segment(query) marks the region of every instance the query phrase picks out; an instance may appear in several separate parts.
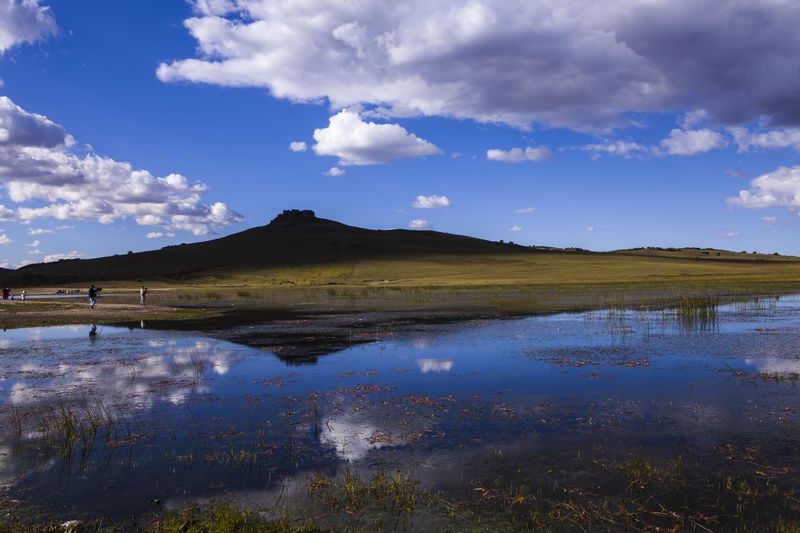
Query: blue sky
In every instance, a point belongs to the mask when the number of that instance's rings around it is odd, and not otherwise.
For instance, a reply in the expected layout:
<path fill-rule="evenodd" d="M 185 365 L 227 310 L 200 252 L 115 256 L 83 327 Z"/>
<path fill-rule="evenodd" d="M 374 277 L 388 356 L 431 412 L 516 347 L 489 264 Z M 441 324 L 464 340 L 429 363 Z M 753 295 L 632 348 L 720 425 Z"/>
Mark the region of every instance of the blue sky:
<path fill-rule="evenodd" d="M 92 2 L 81 0 L 0 0 L 0 262 L 9 267 L 68 256 L 93 257 L 208 239 L 264 224 L 286 208 L 313 209 L 322 217 L 370 228 L 427 228 L 497 240 L 603 250 L 639 246 L 702 246 L 800 255 L 797 233 L 800 204 L 800 49 L 796 32 L 780 32 L 800 22 L 800 10 L 791 2 L 575 2 L 574 14 L 552 2 L 408 2 L 404 10 L 383 2 L 216 0 L 141 2 Z"/>

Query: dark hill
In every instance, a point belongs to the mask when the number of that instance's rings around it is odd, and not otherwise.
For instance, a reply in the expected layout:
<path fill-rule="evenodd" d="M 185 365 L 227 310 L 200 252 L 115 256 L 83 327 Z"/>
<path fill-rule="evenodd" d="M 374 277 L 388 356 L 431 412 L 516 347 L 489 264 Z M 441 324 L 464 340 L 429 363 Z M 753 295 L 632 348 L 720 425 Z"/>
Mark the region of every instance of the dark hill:
<path fill-rule="evenodd" d="M 53 263 L 28 265 L 6 276 L 8 283 L 35 285 L 119 280 L 156 279 L 180 281 L 213 274 L 289 266 L 338 263 L 357 260 L 390 258 L 399 259 L 436 254 L 463 255 L 531 253 L 526 247 L 493 242 L 475 238 L 432 231 L 404 230 L 372 230 L 355 227 L 316 217 L 313 211 L 287 210 L 267 224 L 225 237 L 198 243 L 169 246 L 158 250 L 92 259 L 63 260 Z"/>

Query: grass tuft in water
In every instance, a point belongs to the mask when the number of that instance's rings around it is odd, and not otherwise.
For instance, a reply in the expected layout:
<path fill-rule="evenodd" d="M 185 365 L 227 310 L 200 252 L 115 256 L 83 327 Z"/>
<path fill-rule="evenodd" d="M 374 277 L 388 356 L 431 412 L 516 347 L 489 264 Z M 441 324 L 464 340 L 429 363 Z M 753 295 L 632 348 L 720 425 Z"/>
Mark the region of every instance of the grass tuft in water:
<path fill-rule="evenodd" d="M 375 509 L 387 510 L 399 513 L 411 513 L 416 509 L 418 495 L 417 490 L 417 482 L 409 476 L 399 471 L 392 472 L 381 466 L 370 478 L 363 478 L 359 471 L 346 466 L 342 476 L 332 479 L 316 476 L 307 481 L 310 493 L 323 499 L 327 506 L 337 509 L 342 509 L 349 514 L 356 514 Z"/>

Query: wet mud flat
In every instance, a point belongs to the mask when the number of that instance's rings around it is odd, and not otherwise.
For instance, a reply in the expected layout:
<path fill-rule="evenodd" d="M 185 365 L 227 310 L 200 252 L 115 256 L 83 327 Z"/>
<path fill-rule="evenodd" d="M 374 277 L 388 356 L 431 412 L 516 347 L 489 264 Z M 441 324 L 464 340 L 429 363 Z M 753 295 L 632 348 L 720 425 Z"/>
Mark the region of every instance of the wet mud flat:
<path fill-rule="evenodd" d="M 367 320 L 352 342 L 328 343 L 352 328 L 353 316 L 296 317 L 189 331 L 102 327 L 91 337 L 88 325 L 7 331 L 0 338 L 0 527 L 23 530 L 32 524 L 81 520 L 87 528 L 119 523 L 123 529 L 169 530 L 169 525 L 236 518 L 254 526 L 364 530 L 618 530 L 655 528 L 689 530 L 794 530 L 800 522 L 800 501 L 795 491 L 800 479 L 800 299 L 792 296 L 755 302 L 652 311 L 619 309 L 496 320 L 477 318 L 462 322 L 434 315 L 429 322 L 401 323 L 394 314 Z M 304 351 L 314 342 L 295 342 L 291 334 L 324 340 L 316 350 Z M 292 347 L 281 354 L 280 339 Z"/>

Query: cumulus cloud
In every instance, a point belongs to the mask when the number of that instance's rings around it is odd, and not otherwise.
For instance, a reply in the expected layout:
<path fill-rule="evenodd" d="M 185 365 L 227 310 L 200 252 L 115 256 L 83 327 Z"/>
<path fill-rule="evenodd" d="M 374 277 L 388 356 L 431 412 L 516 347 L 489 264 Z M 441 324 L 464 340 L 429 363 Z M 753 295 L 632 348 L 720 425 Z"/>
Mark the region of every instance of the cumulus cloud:
<path fill-rule="evenodd" d="M 0 205 L 0 221 L 12 221 L 15 219 L 15 215 L 14 211 L 1 204 Z"/>
<path fill-rule="evenodd" d="M 43 259 L 42 262 L 46 263 L 60 261 L 58 260 L 77 259 L 84 257 L 84 255 L 76 250 L 73 250 L 67 253 L 62 253 L 46 255 Z"/>
<path fill-rule="evenodd" d="M 52 234 L 53 230 L 49 229 L 37 228 L 28 228 L 27 233 L 27 234 L 31 236 L 47 234 Z M 38 242 L 40 241 L 35 241 Z"/>
<path fill-rule="evenodd" d="M 7 244 L 9 244 L 13 242 L 5 233 L 0 233 L 0 245 Z"/>
<path fill-rule="evenodd" d="M 289 147 L 291 151 L 296 152 L 301 152 L 306 151 L 308 147 L 306 143 L 307 142 L 299 141 L 294 141 L 290 143 Z"/>
<path fill-rule="evenodd" d="M 330 176 L 337 177 L 335 176 L 340 176 L 346 173 L 346 171 L 345 170 L 335 166 L 324 172 L 325 175 Z"/>
<path fill-rule="evenodd" d="M 191 182 L 179 173 L 158 177 L 145 170 L 137 170 L 130 164 L 94 154 L 80 155 L 72 151 L 73 140 L 63 128 L 43 116 L 27 112 L 5 97 L 0 97 L 0 183 L 5 188 L 9 199 L 19 205 L 13 210 L 0 205 L 0 219 L 28 222 L 44 218 L 90 220 L 106 224 L 130 217 L 141 225 L 158 226 L 167 231 L 181 230 L 190 231 L 196 235 L 204 235 L 219 227 L 242 221 L 242 217 L 223 203 L 204 204 L 202 200 L 208 186 L 199 182 Z M 30 236 L 53 231 L 29 229 Z"/>
<path fill-rule="evenodd" d="M 720 231 L 715 233 L 715 235 L 719 238 L 728 239 L 733 238 L 737 238 L 741 235 L 738 232 L 734 231 Z"/>
<path fill-rule="evenodd" d="M 750 189 L 740 190 L 738 197 L 728 198 L 728 203 L 750 209 L 757 209 L 779 207 L 787 208 L 793 212 L 800 213 L 800 166 L 781 167 L 774 171 L 760 176 L 750 181 Z"/>
<path fill-rule="evenodd" d="M 800 128 L 773 129 L 773 130 L 753 132 L 743 127 L 733 127 L 728 129 L 737 145 L 740 152 L 745 152 L 751 149 L 771 149 L 792 148 L 796 150 L 800 150 Z"/>
<path fill-rule="evenodd" d="M 165 238 L 171 238 L 175 237 L 175 234 L 171 232 L 149 232 L 146 234 L 146 238 L 150 239 Z"/>
<path fill-rule="evenodd" d="M 509 150 L 495 149 L 491 149 L 487 150 L 487 159 L 497 161 L 511 162 L 540 161 L 552 158 L 552 153 L 546 146 L 539 146 L 537 147 L 528 147 L 524 149 L 518 148 L 513 148 Z"/>
<path fill-rule="evenodd" d="M 514 232 L 518 232 L 523 231 L 524 228 L 520 226 L 515 224 L 507 231 Z"/>
<path fill-rule="evenodd" d="M 431 223 L 424 219 L 414 219 L 409 222 L 409 227 L 413 229 L 431 229 L 432 227 Z"/>
<path fill-rule="evenodd" d="M 74 142 L 67 134 L 62 126 L 54 123 L 45 116 L 28 112 L 18 106 L 8 97 L 0 96 L 0 147 L 4 148 L 13 146 L 21 148 L 53 148 L 70 144 Z"/>
<path fill-rule="evenodd" d="M 27 247 L 36 248 L 40 246 L 41 245 L 41 241 L 39 240 L 35 240 L 31 242 L 26 244 Z"/>
<path fill-rule="evenodd" d="M 0 20 L 0 54 L 21 43 L 33 43 L 56 33 L 57 29 L 55 20 L 49 7 L 40 4 L 40 0 L 0 0 L 0 12 L 2 16 Z"/>
<path fill-rule="evenodd" d="M 445 196 L 441 196 L 433 195 L 429 196 L 419 195 L 412 205 L 413 208 L 426 209 L 433 208 L 448 207 L 451 205 L 449 199 Z"/>
<path fill-rule="evenodd" d="M 676 0 L 668 2 L 543 1 L 509 0 L 504 2 L 440 0 L 330 2 L 323 0 L 203 0 L 195 2 L 195 14 L 183 23 L 197 43 L 197 57 L 162 63 L 156 73 L 165 82 L 187 81 L 238 87 L 265 87 L 276 97 L 305 102 L 328 102 L 338 108 L 362 104 L 373 105 L 386 116 L 447 116 L 526 126 L 535 122 L 576 129 L 607 129 L 631 123 L 630 113 L 699 110 L 718 123 L 743 124 L 765 115 L 776 125 L 800 124 L 796 95 L 800 92 L 800 31 L 800 5 L 788 0 Z"/>
<path fill-rule="evenodd" d="M 382 124 L 364 121 L 358 113 L 350 110 L 343 110 L 330 118 L 328 127 L 315 130 L 313 136 L 316 143 L 313 148 L 316 155 L 326 155 L 338 157 L 340 165 L 365 165 L 386 163 L 395 159 L 420 157 L 442 153 L 437 147 L 407 131 L 402 126 L 395 124 Z"/>
<path fill-rule="evenodd" d="M 514 212 L 516 214 L 531 214 L 535 212 L 537 208 L 533 207 L 527 207 L 523 208 L 515 209 Z"/>
<path fill-rule="evenodd" d="M 708 118 L 708 112 L 702 108 L 698 110 L 694 110 L 687 113 L 683 116 L 680 122 L 681 127 L 686 130 L 692 129 L 696 126 L 705 122 Z"/>
<path fill-rule="evenodd" d="M 602 154 L 614 156 L 621 156 L 627 158 L 639 154 L 645 154 L 649 152 L 649 148 L 638 143 L 630 141 L 615 140 L 617 141 L 609 141 L 601 143 L 590 144 L 580 147 L 580 150 L 591 152 L 594 159 L 601 156 Z"/>
<path fill-rule="evenodd" d="M 716 149 L 723 148 L 727 143 L 724 137 L 718 132 L 708 129 L 691 130 L 673 129 L 667 138 L 661 140 L 660 147 L 666 154 L 670 155 L 689 156 L 710 151 Z"/>

